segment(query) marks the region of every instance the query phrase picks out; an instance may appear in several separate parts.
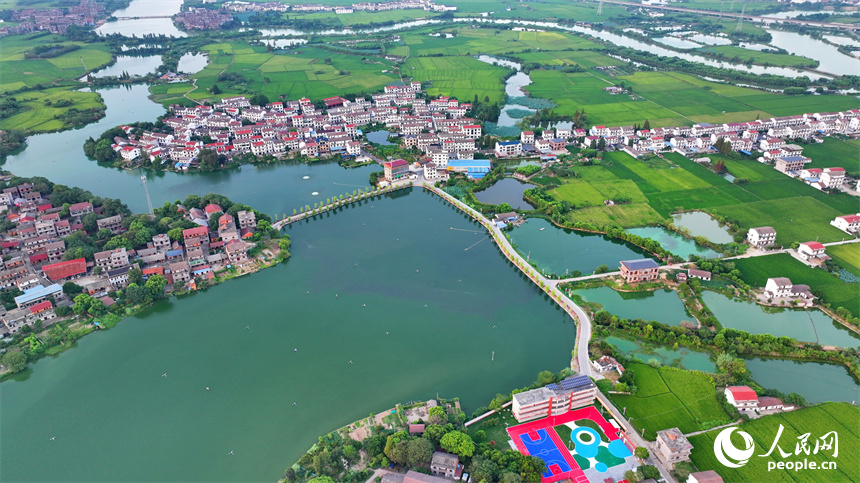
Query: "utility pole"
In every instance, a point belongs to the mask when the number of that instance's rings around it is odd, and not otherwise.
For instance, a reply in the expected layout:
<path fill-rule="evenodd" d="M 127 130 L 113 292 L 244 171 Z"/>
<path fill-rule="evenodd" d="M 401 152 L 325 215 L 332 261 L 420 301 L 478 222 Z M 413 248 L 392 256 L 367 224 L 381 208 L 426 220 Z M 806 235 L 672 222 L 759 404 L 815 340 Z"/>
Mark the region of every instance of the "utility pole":
<path fill-rule="evenodd" d="M 597 14 L 598 16 L 602 16 L 603 2 L 603 0 L 601 0 L 599 4 L 598 11 L 597 9 Z"/>
<path fill-rule="evenodd" d="M 746 4 L 745 3 L 742 9 L 741 15 L 738 20 L 738 23 L 736 27 L 736 32 L 740 32 L 742 28 L 742 26 Z"/>
<path fill-rule="evenodd" d="M 154 218 L 154 211 L 149 192 L 148 191 L 147 178 L 144 174 L 141 178 L 145 193 L 150 216 Z"/>

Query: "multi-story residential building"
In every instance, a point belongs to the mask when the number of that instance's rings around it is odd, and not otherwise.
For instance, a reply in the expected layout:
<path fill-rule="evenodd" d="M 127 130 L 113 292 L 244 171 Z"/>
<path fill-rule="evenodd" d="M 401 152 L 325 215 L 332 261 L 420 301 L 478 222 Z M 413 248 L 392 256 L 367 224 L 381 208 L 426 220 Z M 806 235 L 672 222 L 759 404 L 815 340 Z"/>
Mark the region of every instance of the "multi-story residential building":
<path fill-rule="evenodd" d="M 757 227 L 753 228 L 750 228 L 747 235 L 747 239 L 751 246 L 758 247 L 767 247 L 775 244 L 776 232 L 772 227 Z"/>
<path fill-rule="evenodd" d="M 106 229 L 110 231 L 114 234 L 118 234 L 123 231 L 122 222 L 122 215 L 115 215 L 97 220 L 97 224 L 98 230 Z"/>
<path fill-rule="evenodd" d="M 652 281 L 657 279 L 659 266 L 653 259 L 640 259 L 636 260 L 620 261 L 620 270 L 622 275 L 628 283 L 635 283 L 647 281 Z"/>
<path fill-rule="evenodd" d="M 677 463 L 681 461 L 689 461 L 689 456 L 693 448 L 692 445 L 678 428 L 673 428 L 665 430 L 658 431 L 656 441 L 656 455 L 664 462 L 668 464 L 672 467 Z"/>

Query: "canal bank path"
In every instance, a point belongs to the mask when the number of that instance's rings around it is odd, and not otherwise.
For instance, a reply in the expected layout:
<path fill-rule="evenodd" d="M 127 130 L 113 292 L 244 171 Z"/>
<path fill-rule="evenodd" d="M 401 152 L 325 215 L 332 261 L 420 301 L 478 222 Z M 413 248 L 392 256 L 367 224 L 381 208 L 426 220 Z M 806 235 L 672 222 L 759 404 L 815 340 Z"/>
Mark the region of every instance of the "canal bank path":
<path fill-rule="evenodd" d="M 515 250 L 499 228 L 479 212 L 440 189 L 424 182 L 423 187 L 439 196 L 470 216 L 487 229 L 505 256 L 568 313 L 577 325 L 575 344 L 576 357 L 571 359 L 571 369 L 576 370 L 595 379 L 603 379 L 602 375 L 596 372 L 591 365 L 588 353 L 588 345 L 592 333 L 591 321 L 584 310 L 567 297 L 562 291 L 557 288 L 555 282 L 546 278 L 535 269 Z"/>

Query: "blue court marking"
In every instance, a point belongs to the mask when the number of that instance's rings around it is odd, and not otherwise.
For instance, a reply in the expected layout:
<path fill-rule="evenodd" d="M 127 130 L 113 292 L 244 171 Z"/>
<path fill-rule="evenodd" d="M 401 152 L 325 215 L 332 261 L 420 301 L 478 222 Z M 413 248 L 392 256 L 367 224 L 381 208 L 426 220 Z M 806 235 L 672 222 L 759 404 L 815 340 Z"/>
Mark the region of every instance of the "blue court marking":
<path fill-rule="evenodd" d="M 542 474 L 545 477 L 550 477 L 554 475 L 549 468 L 553 464 L 557 465 L 563 474 L 572 470 L 550 437 L 545 429 L 539 429 L 535 431 L 540 439 L 534 442 L 528 434 L 520 434 L 519 436 L 525 447 L 530 455 L 542 458 L 546 463 L 548 470 Z"/>
<path fill-rule="evenodd" d="M 621 458 L 626 458 L 632 456 L 632 454 L 630 451 L 620 438 L 609 443 L 608 449 L 612 455 Z"/>

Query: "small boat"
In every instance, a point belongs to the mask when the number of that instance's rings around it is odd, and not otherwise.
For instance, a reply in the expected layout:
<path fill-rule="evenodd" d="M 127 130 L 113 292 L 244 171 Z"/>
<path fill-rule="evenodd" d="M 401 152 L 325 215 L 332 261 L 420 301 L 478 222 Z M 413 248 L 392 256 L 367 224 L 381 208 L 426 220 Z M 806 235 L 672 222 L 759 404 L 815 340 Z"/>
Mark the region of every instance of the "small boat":
<path fill-rule="evenodd" d="M 540 231 L 544 231 L 546 228 L 547 227 L 542 227 L 538 230 Z"/>

